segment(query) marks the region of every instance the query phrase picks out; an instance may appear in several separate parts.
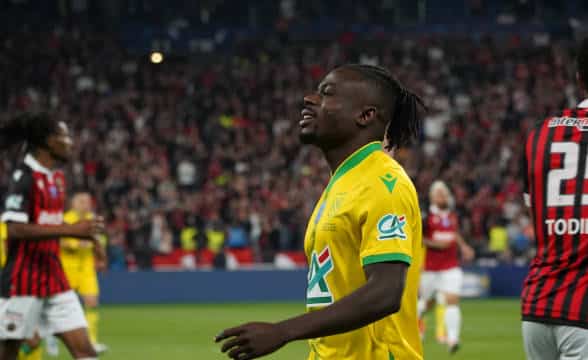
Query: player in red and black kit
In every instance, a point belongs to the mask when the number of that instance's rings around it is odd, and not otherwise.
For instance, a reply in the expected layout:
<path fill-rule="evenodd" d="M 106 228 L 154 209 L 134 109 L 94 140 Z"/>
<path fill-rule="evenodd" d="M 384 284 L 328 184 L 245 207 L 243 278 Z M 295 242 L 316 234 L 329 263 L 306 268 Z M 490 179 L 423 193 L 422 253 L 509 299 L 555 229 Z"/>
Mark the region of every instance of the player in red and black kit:
<path fill-rule="evenodd" d="M 67 161 L 71 156 L 73 141 L 66 124 L 54 120 L 45 114 L 20 116 L 0 125 L 0 148 L 7 148 L 13 145 L 24 144 L 28 152 L 23 161 L 10 175 L 10 182 L 4 205 L 1 221 L 7 223 L 7 261 L 0 278 L 0 360 L 14 360 L 22 340 L 33 338 L 38 334 L 55 334 L 61 338 L 75 359 L 95 359 L 96 355 L 88 336 L 86 323 L 81 305 L 74 292 L 70 289 L 59 260 L 59 238 L 67 236 L 84 238 L 92 241 L 96 235 L 103 231 L 103 219 L 83 221 L 73 225 L 62 224 L 65 199 L 65 179 L 63 173 L 55 168 L 60 164 Z"/>
<path fill-rule="evenodd" d="M 431 306 L 435 296 L 442 305 L 446 305 L 444 320 L 447 332 L 447 343 L 449 351 L 453 353 L 459 349 L 461 321 L 461 312 L 459 308 L 459 298 L 463 280 L 463 274 L 460 267 L 459 256 L 460 250 L 464 259 L 468 261 L 474 258 L 474 250 L 464 241 L 459 232 L 459 224 L 457 215 L 452 208 L 452 196 L 448 187 L 443 181 L 435 181 L 431 186 L 429 195 L 431 205 L 425 221 L 423 241 L 426 247 L 426 252 L 424 269 L 421 275 L 418 309 L 420 319 Z"/>
<path fill-rule="evenodd" d="M 532 260 L 529 273 L 524 283 L 522 302 L 523 335 L 527 357 L 531 359 L 588 359 L 588 98 L 573 109 L 566 109 L 560 114 L 548 118 L 534 127 L 527 137 L 524 156 L 524 196 L 533 218 L 537 247 L 536 255 Z M 577 60 L 578 66 L 577 80 L 582 91 L 588 90 L 588 40 L 583 41 Z"/>

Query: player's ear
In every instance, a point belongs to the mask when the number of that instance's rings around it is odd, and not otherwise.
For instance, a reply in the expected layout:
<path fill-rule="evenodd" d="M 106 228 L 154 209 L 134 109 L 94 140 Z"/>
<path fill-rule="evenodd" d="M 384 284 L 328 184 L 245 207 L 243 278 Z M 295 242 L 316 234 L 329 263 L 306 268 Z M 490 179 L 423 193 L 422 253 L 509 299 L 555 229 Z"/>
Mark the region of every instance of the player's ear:
<path fill-rule="evenodd" d="M 376 120 L 377 108 L 374 106 L 365 106 L 362 110 L 358 117 L 356 119 L 356 123 L 361 127 L 365 127 Z"/>

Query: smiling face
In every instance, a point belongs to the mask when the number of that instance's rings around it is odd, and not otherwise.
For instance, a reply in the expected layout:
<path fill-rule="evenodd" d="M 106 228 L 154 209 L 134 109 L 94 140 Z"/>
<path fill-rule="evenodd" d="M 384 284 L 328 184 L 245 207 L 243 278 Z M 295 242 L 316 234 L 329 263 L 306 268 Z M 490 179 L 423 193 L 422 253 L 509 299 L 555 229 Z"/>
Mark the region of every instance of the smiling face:
<path fill-rule="evenodd" d="M 320 83 L 317 92 L 304 96 L 304 106 L 301 113 L 302 118 L 299 122 L 300 130 L 299 137 L 302 143 L 316 145 L 324 149 L 336 147 L 349 142 L 374 121 L 376 111 L 372 101 L 373 92 L 368 83 L 355 71 L 341 67 L 330 72 Z M 378 131 L 383 134 L 383 129 Z"/>
<path fill-rule="evenodd" d="M 59 122 L 56 129 L 55 133 L 50 135 L 47 139 L 47 147 L 52 157 L 59 161 L 66 162 L 71 158 L 73 151 L 73 139 L 69 130 L 68 126 L 63 122 Z"/>

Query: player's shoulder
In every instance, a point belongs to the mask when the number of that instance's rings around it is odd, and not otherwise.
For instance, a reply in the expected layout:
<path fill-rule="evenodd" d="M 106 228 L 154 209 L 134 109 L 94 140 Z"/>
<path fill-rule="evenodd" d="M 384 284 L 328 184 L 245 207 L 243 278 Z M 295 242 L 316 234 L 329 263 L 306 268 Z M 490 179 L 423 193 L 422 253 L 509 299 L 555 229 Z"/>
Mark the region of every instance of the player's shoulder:
<path fill-rule="evenodd" d="M 415 189 L 414 184 L 404 169 L 394 158 L 382 151 L 375 154 L 375 158 L 370 169 L 370 175 L 369 179 L 372 184 L 385 185 L 385 188 L 391 192 L 396 189 L 404 191 L 414 191 Z"/>
<path fill-rule="evenodd" d="M 32 180 L 33 176 L 33 170 L 23 162 L 20 162 L 12 171 L 10 177 L 10 183 L 15 184 L 30 184 Z"/>
<path fill-rule="evenodd" d="M 69 210 L 64 213 L 64 222 L 71 224 L 76 223 L 80 218 L 79 214 L 74 210 Z"/>
<path fill-rule="evenodd" d="M 362 180 L 365 184 L 366 189 L 369 197 L 374 198 L 378 198 L 383 200 L 392 197 L 402 197 L 408 199 L 417 201 L 416 190 L 412 181 L 401 165 L 398 162 L 383 151 L 379 151 L 373 155 L 373 157 L 363 173 Z"/>
<path fill-rule="evenodd" d="M 529 129 L 528 134 L 529 135 L 544 128 L 554 128 L 562 126 L 565 127 L 574 127 L 579 129 L 588 127 L 588 121 L 587 117 L 588 113 L 588 109 L 574 109 L 568 108 L 551 114 L 546 117 L 536 121 Z"/>
<path fill-rule="evenodd" d="M 65 177 L 65 174 L 63 170 L 59 169 L 58 169 L 53 172 L 53 173 L 55 177 Z"/>

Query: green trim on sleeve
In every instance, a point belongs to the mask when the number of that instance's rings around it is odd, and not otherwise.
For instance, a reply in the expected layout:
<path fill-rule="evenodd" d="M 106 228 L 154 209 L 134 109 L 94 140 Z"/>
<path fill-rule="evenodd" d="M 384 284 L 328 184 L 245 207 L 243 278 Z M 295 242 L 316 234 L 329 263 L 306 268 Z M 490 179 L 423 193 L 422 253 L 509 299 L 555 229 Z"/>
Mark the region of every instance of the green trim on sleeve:
<path fill-rule="evenodd" d="M 411 263 L 411 257 L 405 254 L 401 253 L 386 253 L 388 254 L 383 254 L 371 255 L 367 256 L 362 259 L 362 264 L 363 266 L 375 263 L 394 261 L 399 261 L 407 263 L 409 266 Z"/>

